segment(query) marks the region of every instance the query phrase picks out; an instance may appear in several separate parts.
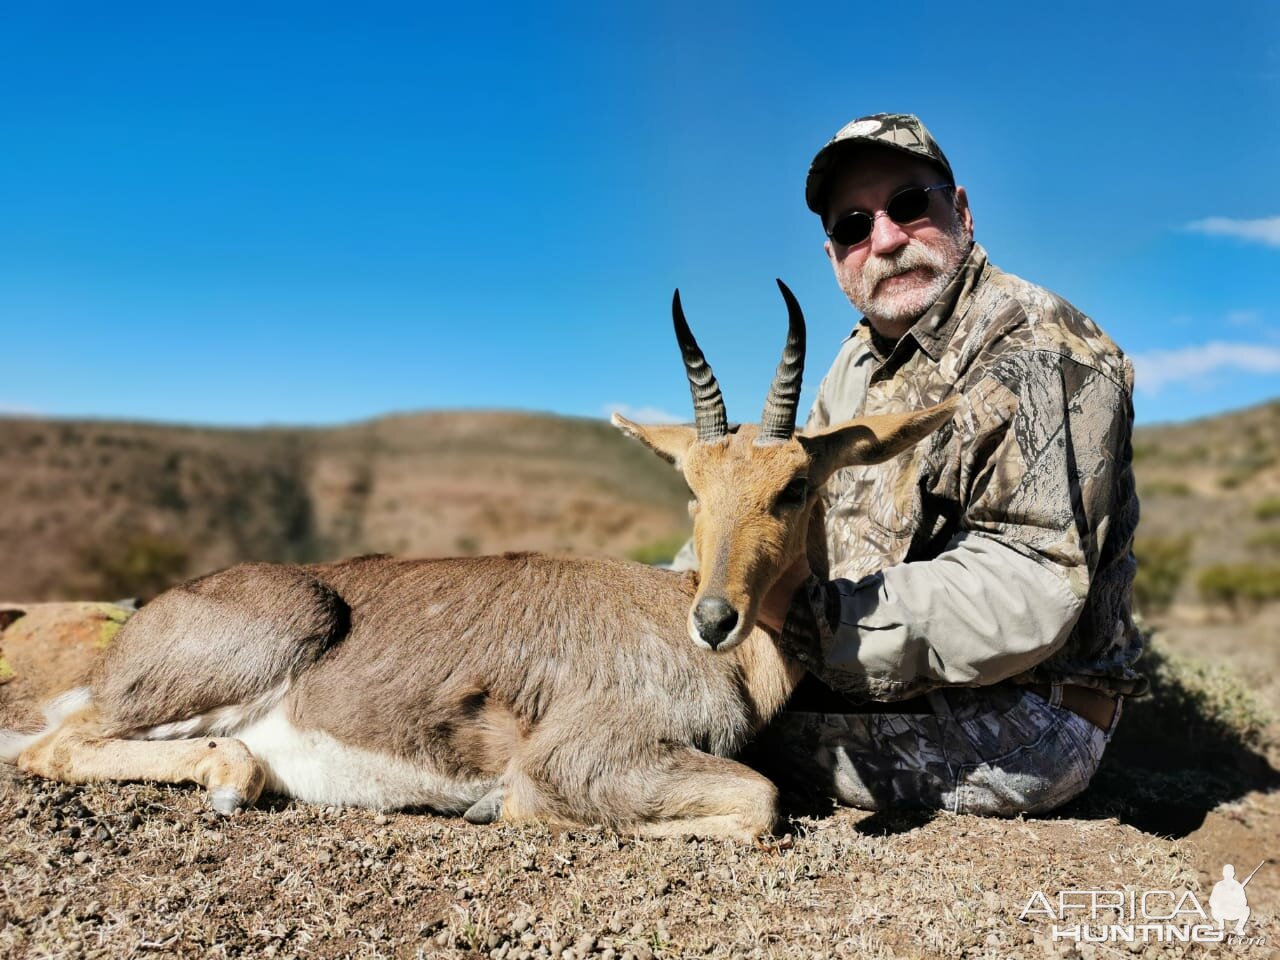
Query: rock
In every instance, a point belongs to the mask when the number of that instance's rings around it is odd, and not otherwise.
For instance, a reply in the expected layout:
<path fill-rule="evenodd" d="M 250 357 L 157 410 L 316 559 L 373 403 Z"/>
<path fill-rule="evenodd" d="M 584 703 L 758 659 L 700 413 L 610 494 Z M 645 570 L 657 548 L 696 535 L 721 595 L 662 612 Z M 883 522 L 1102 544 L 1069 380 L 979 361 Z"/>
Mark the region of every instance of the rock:
<path fill-rule="evenodd" d="M 3 649 L 0 653 L 0 684 L 13 684 L 12 700 L 32 704 L 82 684 L 101 651 L 106 648 L 132 612 L 113 603 L 41 603 L 22 605 L 0 604 L 0 628 L 3 632 Z"/>

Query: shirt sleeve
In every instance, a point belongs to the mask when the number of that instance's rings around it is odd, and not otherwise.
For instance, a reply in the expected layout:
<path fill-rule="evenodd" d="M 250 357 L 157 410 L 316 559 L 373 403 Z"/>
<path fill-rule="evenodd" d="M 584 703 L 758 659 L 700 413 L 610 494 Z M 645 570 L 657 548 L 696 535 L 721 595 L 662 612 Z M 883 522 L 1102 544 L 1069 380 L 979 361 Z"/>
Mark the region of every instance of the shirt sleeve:
<path fill-rule="evenodd" d="M 861 580 L 806 581 L 792 600 L 781 644 L 833 687 L 852 696 L 886 700 L 906 698 L 943 685 L 987 685 L 1018 675 L 1046 659 L 1065 642 L 1082 610 L 1113 507 L 1116 460 L 1129 405 L 1125 391 L 1097 371 L 1050 351 L 1029 351 L 1004 358 L 965 397 L 956 435 L 961 515 L 958 531 L 936 557 L 890 566 Z"/>

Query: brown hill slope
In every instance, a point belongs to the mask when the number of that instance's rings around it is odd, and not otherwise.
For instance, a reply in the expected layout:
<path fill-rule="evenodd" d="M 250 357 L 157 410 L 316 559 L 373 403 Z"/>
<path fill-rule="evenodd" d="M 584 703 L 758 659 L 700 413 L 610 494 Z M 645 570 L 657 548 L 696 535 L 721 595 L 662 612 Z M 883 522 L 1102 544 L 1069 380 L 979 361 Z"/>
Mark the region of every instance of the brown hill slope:
<path fill-rule="evenodd" d="M 1149 579 L 1158 572 L 1165 576 L 1164 588 L 1175 607 L 1200 606 L 1207 598 L 1200 588 L 1205 572 L 1214 567 L 1261 572 L 1280 568 L 1280 400 L 1262 405 L 1188 423 L 1153 426 L 1139 430 L 1135 438 L 1135 465 L 1142 511 L 1137 543 L 1142 577 Z"/>
<path fill-rule="evenodd" d="M 244 559 L 320 559 L 373 551 L 412 555 L 441 555 L 535 548 L 622 555 L 685 531 L 685 487 L 673 470 L 602 422 L 523 413 L 443 412 L 396 416 L 339 428 L 238 430 L 119 423 L 0 419 L 0 596 L 26 600 L 95 597 L 111 599 Z M 1280 561 L 1280 401 L 1204 420 L 1143 428 L 1135 436 L 1135 460 L 1143 511 L 1138 543 L 1147 574 L 1170 566 L 1164 585 L 1176 607 L 1199 605 L 1198 580 L 1209 567 L 1231 563 L 1267 569 Z"/>
<path fill-rule="evenodd" d="M 482 412 L 394 416 L 341 428 L 236 430 L 105 422 L 0 419 L 0 596 L 27 600 L 120 595 L 154 590 L 173 579 L 205 572 L 242 559 L 311 560 L 382 551 L 406 555 L 444 555 L 530 548 L 619 555 L 679 535 L 687 526 L 687 490 L 674 470 L 603 422 L 518 413 Z"/>

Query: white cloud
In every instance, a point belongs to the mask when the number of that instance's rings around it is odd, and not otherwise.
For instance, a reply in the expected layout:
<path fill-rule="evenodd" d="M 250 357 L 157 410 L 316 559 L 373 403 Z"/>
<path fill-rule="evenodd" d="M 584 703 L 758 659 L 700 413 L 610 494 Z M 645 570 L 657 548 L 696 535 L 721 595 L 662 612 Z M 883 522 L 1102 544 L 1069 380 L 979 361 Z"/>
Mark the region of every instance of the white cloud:
<path fill-rule="evenodd" d="M 1196 384 L 1215 374 L 1236 371 L 1257 374 L 1280 374 L 1280 347 L 1271 344 L 1212 342 L 1204 344 L 1169 350 L 1157 350 L 1133 356 L 1137 390 L 1154 395 L 1170 384 Z"/>
<path fill-rule="evenodd" d="M 652 406 L 642 406 L 638 407 L 622 403 L 604 404 L 599 410 L 607 419 L 614 411 L 633 421 L 644 424 L 670 424 L 688 422 L 690 418 L 676 415 Z"/>
<path fill-rule="evenodd" d="M 1188 230 L 1209 235 L 1228 236 L 1247 241 L 1280 248 L 1280 216 L 1254 219 L 1237 219 L 1222 217 L 1210 217 L 1190 222 L 1185 226 Z"/>
<path fill-rule="evenodd" d="M 1252 309 L 1229 310 L 1225 318 L 1227 323 L 1236 327 L 1252 327 L 1262 325 L 1264 319 L 1261 311 Z"/>

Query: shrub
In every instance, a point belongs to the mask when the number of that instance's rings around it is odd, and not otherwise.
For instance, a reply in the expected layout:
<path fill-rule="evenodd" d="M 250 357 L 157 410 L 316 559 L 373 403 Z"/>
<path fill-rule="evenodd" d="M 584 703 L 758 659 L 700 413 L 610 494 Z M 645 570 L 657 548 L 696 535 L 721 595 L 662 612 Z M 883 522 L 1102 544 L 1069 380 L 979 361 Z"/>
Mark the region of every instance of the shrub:
<path fill-rule="evenodd" d="M 1192 541 L 1189 536 L 1174 538 L 1150 538 L 1138 540 L 1134 545 L 1138 564 L 1134 585 L 1135 598 L 1141 610 L 1148 612 L 1162 611 L 1168 607 L 1179 588 L 1189 566 Z"/>
<path fill-rule="evenodd" d="M 1263 735 L 1277 718 L 1237 672 L 1227 666 L 1161 649 L 1143 662 L 1150 674 L 1153 688 L 1158 691 L 1168 691 L 1177 687 L 1190 716 L 1180 718 L 1184 724 L 1190 724 L 1193 717 L 1202 724 L 1215 724 L 1243 742 L 1256 746 L 1263 744 Z"/>
<path fill-rule="evenodd" d="M 1166 495 L 1174 497 L 1183 498 L 1191 496 L 1192 491 L 1189 485 L 1181 481 L 1150 481 L 1140 487 L 1141 496 L 1157 496 Z"/>
<path fill-rule="evenodd" d="M 188 550 L 181 545 L 147 533 L 140 533 L 125 541 L 94 546 L 82 552 L 81 561 L 91 581 L 90 589 L 99 596 L 112 600 L 126 598 L 147 599 L 186 577 L 189 560 Z"/>
<path fill-rule="evenodd" d="M 1219 485 L 1225 489 L 1235 489 L 1252 478 L 1259 472 L 1275 463 L 1275 456 L 1267 449 L 1254 446 L 1242 454 L 1232 458 L 1228 463 L 1229 471 L 1219 479 Z"/>
<path fill-rule="evenodd" d="M 1267 497 L 1254 506 L 1254 517 L 1262 522 L 1280 519 L 1280 497 Z"/>
<path fill-rule="evenodd" d="M 1280 552 L 1280 529 L 1264 529 L 1253 535 L 1245 542 L 1249 548 L 1271 552 Z"/>
<path fill-rule="evenodd" d="M 1199 592 L 1206 603 L 1227 605 L 1237 614 L 1257 608 L 1261 604 L 1280 599 L 1280 566 L 1260 566 L 1248 564 L 1214 565 L 1203 570 L 1198 579 Z"/>
<path fill-rule="evenodd" d="M 627 557 L 631 560 L 647 564 L 670 563 L 689 537 L 687 533 L 679 533 L 651 543 L 639 546 L 628 552 Z"/>
<path fill-rule="evenodd" d="M 1135 443 L 1132 448 L 1132 459 L 1136 463 L 1157 458 L 1162 454 L 1161 447 L 1153 443 Z"/>

